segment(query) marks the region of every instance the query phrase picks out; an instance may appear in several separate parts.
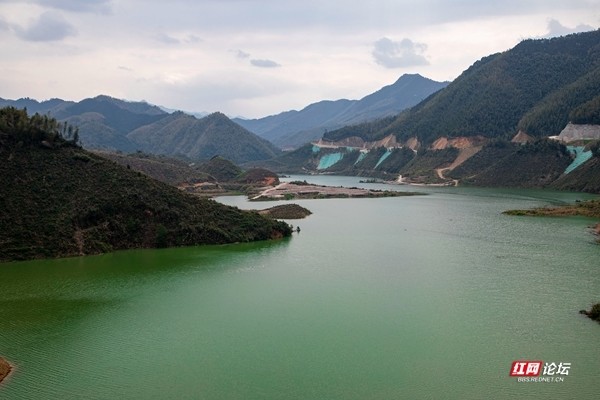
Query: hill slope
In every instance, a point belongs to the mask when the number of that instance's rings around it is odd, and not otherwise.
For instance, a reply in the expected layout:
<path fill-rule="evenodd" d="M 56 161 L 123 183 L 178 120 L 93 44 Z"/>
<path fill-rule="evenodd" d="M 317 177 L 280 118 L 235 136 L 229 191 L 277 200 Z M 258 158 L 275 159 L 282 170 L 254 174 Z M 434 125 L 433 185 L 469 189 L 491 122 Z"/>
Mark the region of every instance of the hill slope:
<path fill-rule="evenodd" d="M 412 75 L 407 74 L 402 76 L 393 84 L 385 87 L 359 100 L 351 100 L 323 101 L 309 105 L 300 111 L 289 111 L 265 118 L 249 120 L 235 119 L 238 124 L 281 147 L 296 147 L 312 140 L 320 138 L 324 131 L 392 115 L 397 115 L 400 111 L 415 105 L 431 94 L 445 87 L 448 82 L 437 82 L 423 77 L 417 74 Z"/>
<path fill-rule="evenodd" d="M 240 242 L 275 238 L 291 235 L 291 230 L 287 224 L 269 220 L 257 214 L 225 206 L 208 199 L 199 199 L 86 151 L 65 140 L 54 130 L 46 131 L 38 121 L 15 109 L 2 109 L 0 113 L 0 185 L 2 192 L 0 199 L 0 261 L 100 253 L 119 249 Z"/>
<path fill-rule="evenodd" d="M 600 56 L 600 30 L 590 32 L 549 39 L 525 40 L 511 50 L 486 57 L 476 62 L 445 88 L 409 110 L 402 113 L 387 127 L 375 131 L 366 129 L 353 134 L 367 140 L 376 140 L 394 133 L 401 142 L 415 136 L 423 143 L 430 144 L 440 137 L 481 136 L 507 139 L 515 135 L 520 127 L 533 136 L 557 135 L 563 128 L 571 112 L 591 101 L 598 95 Z M 341 140 L 345 135 L 334 131 L 323 135 L 326 140 Z"/>
<path fill-rule="evenodd" d="M 235 123 L 221 113 L 214 113 L 201 119 L 179 112 L 160 120 L 155 123 L 143 126 L 129 133 L 126 137 L 143 151 L 156 154 L 162 154 L 174 156 L 181 155 L 191 159 L 208 159 L 218 155 L 237 163 L 272 158 L 280 151 L 267 141 L 258 137 Z"/>
<path fill-rule="evenodd" d="M 0 99 L 0 105 L 6 105 L 50 115 L 60 120 L 79 127 L 80 142 L 85 148 L 130 153 L 139 150 L 154 154 L 177 155 L 195 159 L 199 158 L 208 159 L 217 155 L 239 162 L 272 158 L 279 150 L 269 143 L 234 123 L 222 114 L 218 113 L 199 119 L 181 112 L 169 114 L 158 107 L 144 102 L 130 102 L 101 95 L 94 98 L 86 99 L 76 103 L 55 99 L 40 103 L 31 99 L 8 100 Z"/>

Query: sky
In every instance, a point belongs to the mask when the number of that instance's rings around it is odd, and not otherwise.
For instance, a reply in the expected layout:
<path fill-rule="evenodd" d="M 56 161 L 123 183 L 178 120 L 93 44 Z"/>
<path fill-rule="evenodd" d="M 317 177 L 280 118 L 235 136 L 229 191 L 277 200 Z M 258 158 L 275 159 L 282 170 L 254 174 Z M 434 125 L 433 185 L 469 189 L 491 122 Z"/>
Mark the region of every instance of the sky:
<path fill-rule="evenodd" d="M 102 94 L 132 101 L 141 101 L 191 112 L 223 112 L 231 116 L 258 118 L 304 107 L 319 100 L 359 99 L 395 81 L 404 73 L 417 73 L 437 81 L 452 81 L 479 58 L 510 49 L 524 39 L 546 38 L 600 28 L 600 0 L 301 0 L 0 0 L 0 97 L 7 99 L 26 97 L 42 100 L 57 98 L 77 101 Z"/>

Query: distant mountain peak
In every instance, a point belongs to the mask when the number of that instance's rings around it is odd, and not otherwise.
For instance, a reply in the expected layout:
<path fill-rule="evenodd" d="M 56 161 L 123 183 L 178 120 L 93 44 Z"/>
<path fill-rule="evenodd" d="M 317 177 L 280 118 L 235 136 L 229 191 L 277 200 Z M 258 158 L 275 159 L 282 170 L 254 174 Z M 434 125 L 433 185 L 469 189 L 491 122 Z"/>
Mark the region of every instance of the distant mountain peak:
<path fill-rule="evenodd" d="M 337 100 L 323 100 L 309 105 L 298 111 L 286 111 L 279 114 L 253 120 L 235 119 L 234 121 L 251 131 L 283 148 L 296 147 L 321 137 L 325 131 L 365 122 L 398 114 L 402 111 L 415 105 L 435 92 L 447 86 L 448 82 L 437 82 L 417 74 L 404 74 L 394 83 L 383 88 L 358 100 L 341 99 Z"/>

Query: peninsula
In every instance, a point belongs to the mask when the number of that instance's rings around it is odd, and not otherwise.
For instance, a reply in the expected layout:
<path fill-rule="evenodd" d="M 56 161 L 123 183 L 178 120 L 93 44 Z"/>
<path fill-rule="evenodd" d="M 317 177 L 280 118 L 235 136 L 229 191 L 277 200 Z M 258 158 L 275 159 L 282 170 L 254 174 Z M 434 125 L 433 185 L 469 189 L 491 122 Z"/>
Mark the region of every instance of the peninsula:
<path fill-rule="evenodd" d="M 305 181 L 294 181 L 281 183 L 274 187 L 269 187 L 250 199 L 252 201 L 279 200 L 306 199 L 339 198 L 350 198 L 393 197 L 419 195 L 423 195 L 425 193 L 382 190 L 376 190 L 353 187 L 349 188 L 345 187 L 336 187 L 312 184 Z"/>

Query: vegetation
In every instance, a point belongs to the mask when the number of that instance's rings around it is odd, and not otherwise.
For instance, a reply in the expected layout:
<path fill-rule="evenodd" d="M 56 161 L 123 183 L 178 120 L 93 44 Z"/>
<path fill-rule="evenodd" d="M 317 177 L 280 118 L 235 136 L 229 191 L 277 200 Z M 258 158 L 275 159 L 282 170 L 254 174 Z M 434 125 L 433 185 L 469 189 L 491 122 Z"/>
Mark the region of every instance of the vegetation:
<path fill-rule="evenodd" d="M 201 119 L 179 112 L 167 116 L 152 124 L 142 126 L 127 134 L 127 138 L 137 145 L 143 151 L 156 154 L 163 154 L 171 156 L 183 156 L 192 160 L 207 160 L 215 156 L 221 156 L 235 163 L 240 163 L 273 158 L 281 152 L 267 141 L 258 137 L 235 123 L 221 113 L 214 113 Z"/>
<path fill-rule="evenodd" d="M 583 310 L 580 311 L 580 313 L 585 315 L 594 320 L 600 323 L 600 303 L 597 303 L 593 305 L 589 311 Z"/>
<path fill-rule="evenodd" d="M 106 96 L 98 96 L 75 103 L 56 99 L 40 103 L 30 99 L 22 99 L 14 101 L 0 99 L 0 106 L 10 105 L 21 109 L 28 108 L 80 127 L 81 145 L 89 149 L 116 151 L 132 153 L 138 150 L 154 154 L 162 154 L 194 161 L 199 159 L 206 160 L 216 155 L 220 155 L 237 163 L 272 158 L 280 151 L 270 143 L 260 138 L 228 119 L 225 115 L 218 113 L 199 119 L 181 112 L 170 114 L 157 107 L 144 102 L 130 102 L 116 99 Z"/>
<path fill-rule="evenodd" d="M 220 182 L 229 182 L 234 180 L 243 173 L 243 170 L 235 164 L 229 160 L 219 156 L 213 156 L 210 160 L 200 164 L 197 167 L 198 170 L 207 174 L 213 177 Z"/>
<path fill-rule="evenodd" d="M 600 200 L 590 200 L 581 202 L 579 201 L 574 204 L 556 207 L 545 207 L 526 210 L 509 210 L 504 212 L 504 214 L 518 216 L 582 216 L 594 218 L 600 218 Z M 593 230 L 596 235 L 600 235 L 600 223 L 594 226 Z"/>
<path fill-rule="evenodd" d="M 508 215 L 531 216 L 573 216 L 577 215 L 595 218 L 600 218 L 600 200 L 588 200 L 590 201 L 576 202 L 575 204 L 556 207 L 547 207 L 524 210 L 513 210 L 507 211 L 504 213 Z"/>
<path fill-rule="evenodd" d="M 208 199 L 199 199 L 79 148 L 73 141 L 52 130 L 37 129 L 37 116 L 24 118 L 24 111 L 9 108 L 0 111 L 0 186 L 4 189 L 0 200 L 0 261 L 101 253 L 119 249 L 241 242 L 289 236 L 292 230 L 287 224 L 267 219 L 257 214 L 225 206 Z M 24 121 L 17 126 L 15 121 Z"/>
<path fill-rule="evenodd" d="M 559 178 L 572 161 L 571 157 L 565 146 L 559 142 L 546 139 L 542 139 L 535 142 L 518 146 L 515 151 L 498 160 L 493 159 L 489 167 L 474 176 L 467 178 L 462 182 L 479 186 L 500 187 L 524 187 L 539 188 L 546 187 Z"/>
<path fill-rule="evenodd" d="M 259 211 L 259 214 L 273 218 L 278 219 L 301 219 L 307 217 L 313 213 L 309 210 L 296 204 L 282 204 L 284 205 L 279 205 Z"/>
<path fill-rule="evenodd" d="M 127 168 L 144 173 L 144 174 L 162 182 L 175 186 L 185 183 L 206 182 L 211 182 L 216 183 L 216 179 L 211 175 L 191 166 L 187 163 L 177 159 L 149 154 L 140 151 L 130 154 L 126 154 L 103 151 L 96 151 L 93 153 L 116 162 Z"/>
<path fill-rule="evenodd" d="M 408 163 L 399 171 L 404 177 L 409 178 L 411 182 L 426 183 L 440 183 L 441 181 L 434 169 L 448 167 L 456 158 L 458 154 L 458 149 L 450 147 L 442 150 L 427 150 L 414 157 L 412 161 Z"/>
<path fill-rule="evenodd" d="M 508 139 L 516 133 L 519 127 L 525 128 L 527 133 L 539 136 L 559 133 L 571 116 L 578 121 L 597 121 L 597 90 L 600 79 L 600 30 L 551 39 L 525 40 L 509 51 L 488 56 L 478 61 L 445 88 L 434 94 L 412 108 L 399 114 L 393 121 L 380 120 L 330 132 L 325 135 L 329 140 L 339 140 L 351 136 L 359 136 L 366 140 L 379 139 L 393 133 L 402 141 L 414 136 L 427 146 L 441 136 L 453 137 L 483 135 L 490 138 Z"/>
<path fill-rule="evenodd" d="M 592 193 L 600 193 L 600 157 L 596 156 L 591 159 L 568 174 L 562 175 L 550 185 L 551 188 L 560 190 L 577 191 Z"/>

